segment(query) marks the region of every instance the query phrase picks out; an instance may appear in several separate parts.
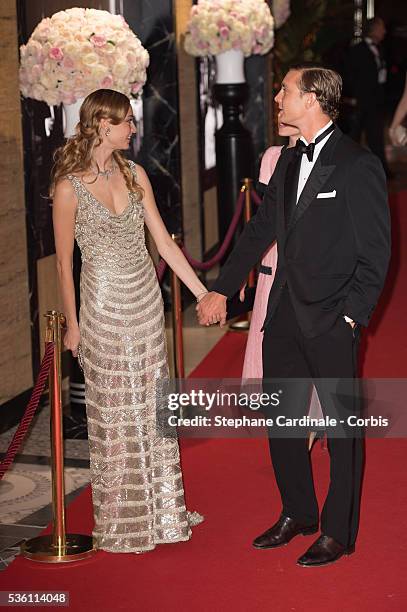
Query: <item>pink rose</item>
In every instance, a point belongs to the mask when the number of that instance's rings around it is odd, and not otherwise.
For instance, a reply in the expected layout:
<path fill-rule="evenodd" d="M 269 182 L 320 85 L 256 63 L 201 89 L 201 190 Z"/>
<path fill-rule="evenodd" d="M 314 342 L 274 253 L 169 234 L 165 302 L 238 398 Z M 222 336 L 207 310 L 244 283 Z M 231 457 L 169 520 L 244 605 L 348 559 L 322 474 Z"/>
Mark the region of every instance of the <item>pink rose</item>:
<path fill-rule="evenodd" d="M 142 87 L 142 83 L 133 83 L 131 89 L 131 93 L 136 94 L 139 92 Z"/>
<path fill-rule="evenodd" d="M 49 56 L 50 58 L 55 60 L 58 61 L 62 60 L 64 56 L 62 50 L 58 47 L 52 47 L 49 52 Z"/>
<path fill-rule="evenodd" d="M 220 34 L 221 38 L 228 38 L 229 32 L 229 28 L 226 26 L 224 26 L 220 28 Z"/>
<path fill-rule="evenodd" d="M 94 46 L 99 47 L 101 47 L 105 45 L 106 43 L 106 38 L 102 35 L 92 35 L 90 39 Z"/>
<path fill-rule="evenodd" d="M 27 86 L 30 82 L 28 75 L 26 71 L 21 70 L 20 73 L 20 86 Z"/>
<path fill-rule="evenodd" d="M 70 69 L 74 68 L 74 64 L 73 60 L 69 57 L 64 57 L 63 62 L 63 64 L 62 64 L 65 69 Z"/>
<path fill-rule="evenodd" d="M 126 57 L 127 59 L 128 64 L 132 67 L 136 67 L 137 66 L 139 62 L 138 57 L 136 54 L 132 53 L 128 53 Z"/>
<path fill-rule="evenodd" d="M 106 75 L 101 82 L 101 87 L 107 89 L 111 88 L 113 84 L 113 80 L 111 76 L 112 75 Z"/>
<path fill-rule="evenodd" d="M 42 72 L 42 69 L 40 65 L 37 64 L 33 66 L 31 70 L 31 75 L 33 79 L 38 79 L 40 76 Z"/>

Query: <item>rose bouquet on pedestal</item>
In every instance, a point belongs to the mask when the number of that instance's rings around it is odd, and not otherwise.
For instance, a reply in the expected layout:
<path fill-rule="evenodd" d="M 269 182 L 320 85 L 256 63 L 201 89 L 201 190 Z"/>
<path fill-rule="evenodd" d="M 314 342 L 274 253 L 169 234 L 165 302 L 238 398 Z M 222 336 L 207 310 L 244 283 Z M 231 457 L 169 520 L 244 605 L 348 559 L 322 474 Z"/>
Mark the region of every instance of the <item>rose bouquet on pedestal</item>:
<path fill-rule="evenodd" d="M 132 32 L 122 16 L 95 9 L 72 8 L 55 13 L 51 18 L 44 18 L 34 30 L 27 44 L 21 46 L 20 87 L 23 96 L 46 102 L 49 106 L 61 104 L 73 104 L 96 89 L 103 88 L 115 89 L 131 97 L 138 97 L 146 80 L 146 69 L 149 63 L 149 55 L 136 35 Z"/>
<path fill-rule="evenodd" d="M 229 50 L 241 51 L 245 57 L 255 54 L 265 54 L 272 48 L 274 40 L 274 22 L 268 4 L 263 0 L 198 0 L 197 4 L 192 7 L 185 37 L 185 50 L 190 54 L 196 56 L 216 55 Z"/>
<path fill-rule="evenodd" d="M 192 7 L 185 37 L 185 51 L 194 56 L 215 56 L 217 67 L 217 84 L 240 83 L 245 82 L 244 69 L 244 58 L 253 54 L 265 54 L 272 48 L 274 41 L 274 22 L 268 4 L 263 0 L 198 0 L 198 4 Z"/>

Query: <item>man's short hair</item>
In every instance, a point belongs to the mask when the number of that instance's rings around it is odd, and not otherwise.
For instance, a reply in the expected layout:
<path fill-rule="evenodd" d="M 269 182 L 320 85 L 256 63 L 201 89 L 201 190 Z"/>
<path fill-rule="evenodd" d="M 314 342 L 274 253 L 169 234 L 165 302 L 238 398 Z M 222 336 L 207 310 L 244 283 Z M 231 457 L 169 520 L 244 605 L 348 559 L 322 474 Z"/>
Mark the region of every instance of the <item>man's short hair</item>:
<path fill-rule="evenodd" d="M 334 121 L 339 117 L 339 107 L 342 90 L 342 78 L 337 72 L 331 69 L 321 66 L 304 63 L 293 66 L 289 69 L 300 71 L 301 73 L 298 83 L 298 87 L 302 93 L 315 93 L 318 101 L 323 112 L 329 116 Z"/>

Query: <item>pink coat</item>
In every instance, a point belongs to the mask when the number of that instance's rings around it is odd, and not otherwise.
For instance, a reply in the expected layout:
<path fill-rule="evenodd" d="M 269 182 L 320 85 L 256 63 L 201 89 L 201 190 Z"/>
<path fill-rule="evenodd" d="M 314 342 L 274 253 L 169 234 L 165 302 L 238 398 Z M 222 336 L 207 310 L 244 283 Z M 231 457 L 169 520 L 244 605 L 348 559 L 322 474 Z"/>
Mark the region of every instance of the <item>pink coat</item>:
<path fill-rule="evenodd" d="M 272 274 L 268 275 L 260 273 L 258 279 L 255 300 L 252 313 L 242 375 L 242 379 L 261 379 L 263 374 L 262 359 L 262 348 L 263 332 L 260 331 L 263 324 L 266 313 L 268 298 L 273 281 L 277 264 L 277 246 L 275 242 L 265 254 L 261 264 L 272 268 Z M 273 173 L 282 149 L 282 146 L 272 146 L 266 150 L 262 159 L 259 176 L 259 182 L 267 185 Z"/>

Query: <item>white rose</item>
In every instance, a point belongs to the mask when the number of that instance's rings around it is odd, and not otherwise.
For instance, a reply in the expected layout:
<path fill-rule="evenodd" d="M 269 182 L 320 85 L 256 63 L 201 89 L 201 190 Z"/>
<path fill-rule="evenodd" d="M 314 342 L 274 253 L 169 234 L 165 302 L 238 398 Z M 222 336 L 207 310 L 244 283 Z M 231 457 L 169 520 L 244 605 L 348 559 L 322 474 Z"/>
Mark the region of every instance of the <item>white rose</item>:
<path fill-rule="evenodd" d="M 148 51 L 145 49 L 143 49 L 141 54 L 142 58 L 142 62 L 145 67 L 149 66 L 150 58 Z"/>
<path fill-rule="evenodd" d="M 126 33 L 125 33 L 121 31 L 116 31 L 111 39 L 117 44 L 119 44 L 125 42 L 127 37 Z"/>
<path fill-rule="evenodd" d="M 42 48 L 41 44 L 34 40 L 27 42 L 27 44 L 25 50 L 26 54 L 27 54 L 33 57 L 37 60 L 41 57 L 42 53 Z"/>
<path fill-rule="evenodd" d="M 108 73 L 108 68 L 104 65 L 99 63 L 92 68 L 92 75 L 94 79 L 98 82 L 102 80 Z"/>
<path fill-rule="evenodd" d="M 125 62 L 121 60 L 120 60 L 116 62 L 115 63 L 113 67 L 113 75 L 119 78 L 123 78 L 129 71 L 129 65 Z"/>
<path fill-rule="evenodd" d="M 84 18 L 85 12 L 83 8 L 75 8 L 77 7 L 69 9 L 66 11 L 71 19 L 74 18 L 81 20 Z"/>
<path fill-rule="evenodd" d="M 55 90 L 53 91 L 49 91 L 44 94 L 44 100 L 49 106 L 58 105 L 60 101 L 58 92 L 59 91 Z"/>
<path fill-rule="evenodd" d="M 208 26 L 208 33 L 210 38 L 215 37 L 217 37 L 217 35 L 219 31 L 218 25 L 213 23 Z"/>
<path fill-rule="evenodd" d="M 28 85 L 20 85 L 20 90 L 23 96 L 26 97 L 31 97 L 30 94 L 30 89 Z"/>
<path fill-rule="evenodd" d="M 41 100 L 43 100 L 43 97 L 45 92 L 45 88 L 40 84 L 34 84 L 32 90 L 32 94 L 34 99 Z"/>
<path fill-rule="evenodd" d="M 77 42 L 73 41 L 71 42 L 67 42 L 64 47 L 64 54 L 76 59 L 80 57 L 82 53 L 82 48 L 80 44 Z"/>
<path fill-rule="evenodd" d="M 42 73 L 39 80 L 40 82 L 45 88 L 50 89 L 56 88 L 57 84 L 57 80 L 53 74 Z"/>
<path fill-rule="evenodd" d="M 112 44 L 108 42 L 104 47 L 100 49 L 100 52 L 104 52 L 102 53 L 108 55 L 113 55 L 116 51 L 116 45 Z"/>
<path fill-rule="evenodd" d="M 139 63 L 139 58 L 137 54 L 128 52 L 126 56 L 126 59 L 128 63 L 131 68 L 137 67 Z"/>
<path fill-rule="evenodd" d="M 60 11 L 51 16 L 51 21 L 52 27 L 54 27 L 60 23 L 67 21 L 69 21 L 69 15 L 64 11 Z"/>
<path fill-rule="evenodd" d="M 82 58 L 82 63 L 86 66 L 91 67 L 98 63 L 99 62 L 99 58 L 97 54 L 95 53 L 86 53 Z"/>

